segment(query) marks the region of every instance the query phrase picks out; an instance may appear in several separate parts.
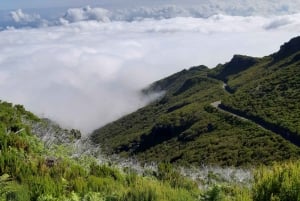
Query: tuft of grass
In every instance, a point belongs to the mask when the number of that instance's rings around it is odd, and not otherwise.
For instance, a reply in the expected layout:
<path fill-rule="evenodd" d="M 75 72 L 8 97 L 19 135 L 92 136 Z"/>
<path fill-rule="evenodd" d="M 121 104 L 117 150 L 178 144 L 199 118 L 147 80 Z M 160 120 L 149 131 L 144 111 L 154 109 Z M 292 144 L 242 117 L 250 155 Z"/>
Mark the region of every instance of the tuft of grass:
<path fill-rule="evenodd" d="M 255 176 L 255 183 L 253 187 L 253 201 L 273 201 L 277 200 L 284 201 L 295 201 L 300 200 L 300 161 L 295 162 L 290 162 L 282 164 L 276 164 L 271 167 L 261 167 L 256 171 Z"/>

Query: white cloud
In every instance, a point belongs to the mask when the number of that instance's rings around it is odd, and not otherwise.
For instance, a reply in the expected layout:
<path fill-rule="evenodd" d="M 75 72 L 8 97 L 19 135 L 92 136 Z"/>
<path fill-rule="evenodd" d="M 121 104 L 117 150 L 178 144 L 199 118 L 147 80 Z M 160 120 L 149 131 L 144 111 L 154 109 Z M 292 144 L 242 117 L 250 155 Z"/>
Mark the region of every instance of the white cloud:
<path fill-rule="evenodd" d="M 83 8 L 76 8 L 68 9 L 66 13 L 63 17 L 62 19 L 63 19 L 71 23 L 81 21 L 91 20 L 95 20 L 103 22 L 108 22 L 110 21 L 109 17 L 110 13 L 108 10 L 101 8 L 92 8 L 89 6 L 87 6 Z"/>
<path fill-rule="evenodd" d="M 75 23 L 68 23 L 64 25 L 38 28 L 34 29 L 19 29 L 7 30 L 0 32 L 0 89 L 1 99 L 23 104 L 37 114 L 49 117 L 67 126 L 78 128 L 88 132 L 125 114 L 135 110 L 147 103 L 148 99 L 143 99 L 138 91 L 152 82 L 186 67 L 203 64 L 213 67 L 218 63 L 228 61 L 235 53 L 256 56 L 262 56 L 276 51 L 282 43 L 297 35 L 300 30 L 300 14 L 282 16 L 287 21 L 271 29 L 265 28 L 277 21 L 278 17 L 237 17 L 222 15 L 217 15 L 207 18 L 182 17 L 158 20 L 150 19 L 135 21 L 108 21 L 104 23 L 96 17 L 88 18 L 89 14 L 80 14 L 72 11 L 69 16 L 78 16 L 71 19 L 83 19 Z M 98 12 L 86 7 L 84 12 L 93 13 Z"/>
<path fill-rule="evenodd" d="M 14 26 L 14 25 L 21 26 L 36 27 L 47 26 L 48 24 L 47 20 L 41 18 L 40 15 L 33 13 L 31 14 L 25 13 L 21 10 L 23 9 L 18 9 L 18 10 L 10 12 L 10 16 L 14 23 L 11 25 Z"/>
<path fill-rule="evenodd" d="M 147 19 L 167 19 L 181 17 L 206 18 L 217 14 L 237 16 L 273 16 L 293 14 L 298 13 L 300 8 L 300 1 L 288 0 L 283 2 L 280 0 L 262 0 L 258 1 L 250 0 L 204 0 L 191 0 L 182 2 L 178 0 L 150 1 L 132 0 L 125 3 L 121 1 L 116 2 L 110 1 L 105 3 L 105 1 L 101 2 L 104 7 L 95 7 L 87 6 L 80 8 L 70 8 L 63 14 L 61 9 L 49 9 L 49 11 L 46 9 L 27 10 L 27 13 L 20 9 L 10 12 L 11 19 L 10 20 L 3 16 L 4 11 L 0 11 L 0 24 L 4 27 L 30 27 L 51 26 L 61 24 L 65 25 L 65 24 L 83 21 L 93 20 L 101 22 L 118 21 L 130 21 L 128 22 Z M 277 21 L 274 26 L 285 22 Z M 41 15 L 37 14 L 41 11 Z"/>
<path fill-rule="evenodd" d="M 15 22 L 30 22 L 41 19 L 39 15 L 31 15 L 23 13 L 24 12 L 20 9 L 19 9 L 15 11 L 13 11 L 10 13 L 12 18 Z"/>

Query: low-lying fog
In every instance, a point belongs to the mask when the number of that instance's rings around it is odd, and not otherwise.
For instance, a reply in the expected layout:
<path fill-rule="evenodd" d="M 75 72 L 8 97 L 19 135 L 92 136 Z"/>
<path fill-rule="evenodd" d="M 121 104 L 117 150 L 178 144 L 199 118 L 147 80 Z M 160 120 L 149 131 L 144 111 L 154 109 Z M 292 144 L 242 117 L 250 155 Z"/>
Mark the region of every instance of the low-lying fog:
<path fill-rule="evenodd" d="M 77 128 L 86 133 L 137 109 L 148 103 L 154 97 L 142 97 L 139 91 L 154 81 L 176 72 L 184 68 L 202 64 L 212 67 L 230 60 L 233 54 L 244 54 L 252 56 L 262 56 L 267 55 L 278 50 L 280 45 L 298 34 L 300 30 L 300 14 L 289 14 L 278 16 L 233 16 L 222 14 L 218 14 L 203 18 L 192 12 L 188 12 L 164 9 L 164 13 L 159 9 L 149 12 L 133 11 L 128 14 L 120 11 L 116 13 L 102 8 L 86 7 L 67 10 L 65 14 L 51 20 L 42 18 L 39 14 L 17 10 L 10 13 L 11 26 L 5 22 L 0 33 L 0 99 L 25 105 L 27 109 L 43 117 L 51 118 L 64 126 Z"/>

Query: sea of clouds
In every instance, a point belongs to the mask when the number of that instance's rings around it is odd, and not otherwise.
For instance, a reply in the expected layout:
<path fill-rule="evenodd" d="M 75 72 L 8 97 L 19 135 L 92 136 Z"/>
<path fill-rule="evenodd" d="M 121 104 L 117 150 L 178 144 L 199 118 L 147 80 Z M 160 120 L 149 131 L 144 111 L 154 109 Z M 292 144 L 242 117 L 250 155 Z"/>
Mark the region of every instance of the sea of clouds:
<path fill-rule="evenodd" d="M 131 21 L 143 20 L 147 18 L 160 20 L 178 17 L 209 18 L 208 17 L 219 14 L 225 15 L 236 16 L 273 16 L 294 14 L 300 12 L 300 2 L 290 0 L 282 1 L 278 0 L 268 1 L 264 0 L 260 1 L 246 0 L 242 1 L 238 0 L 234 0 L 220 1 L 211 0 L 200 3 L 202 2 L 200 1 L 196 4 L 187 3 L 182 5 L 178 4 L 170 5 L 165 5 L 155 6 L 155 0 L 152 6 L 135 6 L 118 8 L 120 7 L 107 8 L 86 6 L 81 8 L 71 8 L 63 12 L 58 8 L 56 13 L 52 8 L 52 14 L 45 15 L 38 10 L 30 10 L 28 14 L 19 9 L 14 11 L 6 12 L 4 11 L 0 12 L 1 17 L 0 22 L 4 25 L 3 29 L 12 25 L 15 27 L 41 27 L 50 26 L 81 21 L 95 20 L 103 22 L 116 21 Z"/>
<path fill-rule="evenodd" d="M 72 8 L 55 17 L 45 18 L 35 12 L 26 12 L 20 9 L 8 13 L 6 22 L 2 24 L 0 35 L 0 99 L 22 104 L 28 109 L 41 116 L 51 118 L 64 126 L 77 128 L 86 133 L 137 109 L 145 105 L 160 94 L 146 97 L 139 92 L 154 81 L 188 67 L 202 64 L 212 67 L 229 60 L 235 54 L 244 54 L 254 56 L 264 56 L 276 51 L 282 43 L 299 34 L 300 30 L 300 14 L 289 11 L 294 8 L 281 7 L 290 12 L 283 15 L 257 15 L 233 16 L 225 13 L 208 15 L 195 10 L 173 6 L 149 8 L 134 8 L 130 10 L 110 10 L 98 7 L 87 6 L 82 8 Z"/>

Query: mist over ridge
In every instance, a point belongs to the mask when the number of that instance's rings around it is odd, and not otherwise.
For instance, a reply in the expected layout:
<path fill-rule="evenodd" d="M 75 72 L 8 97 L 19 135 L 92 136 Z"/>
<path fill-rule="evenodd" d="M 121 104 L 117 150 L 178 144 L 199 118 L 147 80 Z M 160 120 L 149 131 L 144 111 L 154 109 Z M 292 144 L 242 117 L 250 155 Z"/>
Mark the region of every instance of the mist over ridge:
<path fill-rule="evenodd" d="M 1 99 L 23 104 L 30 110 L 41 116 L 51 118 L 65 126 L 77 128 L 87 133 L 101 126 L 141 107 L 148 103 L 152 98 L 141 96 L 140 90 L 157 80 L 182 69 L 201 64 L 213 67 L 219 63 L 229 61 L 233 54 L 243 54 L 253 56 L 260 56 L 267 55 L 277 50 L 280 44 L 297 35 L 300 30 L 300 14 L 295 13 L 298 5 L 285 7 L 290 2 L 286 2 L 281 9 L 270 9 L 268 16 L 263 16 L 264 6 L 254 8 L 255 12 L 248 13 L 244 12 L 238 16 L 239 7 L 247 8 L 237 4 L 237 10 L 226 10 L 226 4 L 220 4 L 218 11 L 215 7 L 211 7 L 210 13 L 203 13 L 207 5 L 194 9 L 186 8 L 180 5 L 143 7 L 128 9 L 106 8 L 94 6 L 87 6 L 80 8 L 71 8 L 52 16 L 46 16 L 42 13 L 35 11 L 28 12 L 24 9 L 13 10 L 6 13 L 6 21 L 0 21 L 1 30 L 0 35 L 0 89 Z"/>

